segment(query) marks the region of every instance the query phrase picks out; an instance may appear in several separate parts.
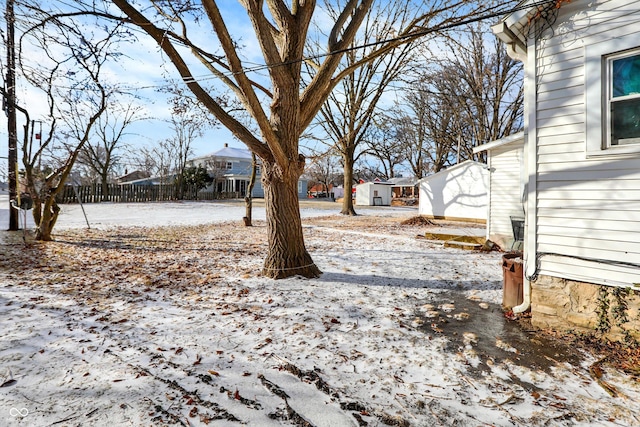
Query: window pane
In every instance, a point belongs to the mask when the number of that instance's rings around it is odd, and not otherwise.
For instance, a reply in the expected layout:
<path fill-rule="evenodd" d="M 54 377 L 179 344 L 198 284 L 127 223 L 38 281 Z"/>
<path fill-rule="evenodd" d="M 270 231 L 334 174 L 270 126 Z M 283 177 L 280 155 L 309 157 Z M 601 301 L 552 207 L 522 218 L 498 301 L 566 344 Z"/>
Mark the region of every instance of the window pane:
<path fill-rule="evenodd" d="M 640 143 L 640 97 L 628 100 L 612 102 L 611 105 L 612 126 L 611 145 L 617 145 L 636 143 Z"/>
<path fill-rule="evenodd" d="M 640 55 L 637 55 L 618 59 L 613 61 L 613 98 L 635 94 L 640 94 Z"/>

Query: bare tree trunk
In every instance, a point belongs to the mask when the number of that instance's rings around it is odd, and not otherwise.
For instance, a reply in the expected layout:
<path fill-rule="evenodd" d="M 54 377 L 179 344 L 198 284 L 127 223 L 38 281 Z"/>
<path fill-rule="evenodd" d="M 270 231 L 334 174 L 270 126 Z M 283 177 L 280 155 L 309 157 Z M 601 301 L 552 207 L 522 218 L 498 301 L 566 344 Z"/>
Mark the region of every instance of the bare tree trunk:
<path fill-rule="evenodd" d="M 184 199 L 183 176 L 184 171 L 180 172 L 179 170 L 176 181 L 174 182 L 174 186 L 176 191 L 175 198 L 178 200 L 182 200 Z"/>
<path fill-rule="evenodd" d="M 268 252 L 264 262 L 263 275 L 270 278 L 279 279 L 299 275 L 309 278 L 317 277 L 322 273 L 314 263 L 304 244 L 297 188 L 300 172 L 287 171 L 283 173 L 277 165 L 263 162 L 262 182 L 265 190 L 265 200 L 268 240 Z"/>
<path fill-rule="evenodd" d="M 102 175 L 101 173 L 101 189 L 102 187 L 101 201 L 108 201 L 109 199 L 109 190 L 108 177 L 107 173 L 103 173 Z"/>
<path fill-rule="evenodd" d="M 33 212 L 34 223 L 39 224 L 41 220 L 41 211 L 42 201 L 36 185 L 35 186 L 34 168 L 27 158 L 25 154 L 23 154 L 23 163 L 25 171 L 25 178 L 28 190 L 32 198 L 33 204 L 32 212 Z"/>
<path fill-rule="evenodd" d="M 245 197 L 245 207 L 246 209 L 245 216 L 243 219 L 245 226 L 252 226 L 252 194 L 255 184 L 257 163 L 256 160 L 256 155 L 252 151 L 252 166 L 250 178 L 249 183 Z"/>
<path fill-rule="evenodd" d="M 352 155 L 343 155 L 344 165 L 344 179 L 343 183 L 344 191 L 344 196 L 342 205 L 342 209 L 340 213 L 343 215 L 356 216 L 357 214 L 355 211 L 353 203 L 353 191 L 352 193 L 353 185 L 353 166 L 354 164 Z"/>
<path fill-rule="evenodd" d="M 245 215 L 243 218 L 244 225 L 248 227 L 252 226 L 252 197 L 248 194 L 244 197 L 245 203 Z"/>
<path fill-rule="evenodd" d="M 58 217 L 60 210 L 60 208 L 55 200 L 55 195 L 50 195 L 47 199 L 44 204 L 41 215 L 41 219 L 37 227 L 35 239 L 39 241 L 52 241 L 52 232 Z"/>

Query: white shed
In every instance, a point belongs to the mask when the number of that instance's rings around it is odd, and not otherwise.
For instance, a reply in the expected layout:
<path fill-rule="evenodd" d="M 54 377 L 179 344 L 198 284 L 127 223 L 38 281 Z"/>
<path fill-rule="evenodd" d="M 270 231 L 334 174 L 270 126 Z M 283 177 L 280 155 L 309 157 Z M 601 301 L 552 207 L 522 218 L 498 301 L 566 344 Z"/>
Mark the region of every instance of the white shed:
<path fill-rule="evenodd" d="M 461 163 L 419 180 L 419 213 L 423 216 L 439 218 L 466 220 L 472 220 L 480 222 L 485 222 L 487 218 L 488 202 L 488 173 L 486 164 L 468 160 Z"/>
<path fill-rule="evenodd" d="M 363 206 L 390 206 L 391 202 L 391 197 L 392 187 L 391 183 L 381 182 L 367 182 L 356 186 L 356 205 Z"/>
<path fill-rule="evenodd" d="M 524 205 L 523 200 L 525 176 L 524 171 L 524 132 L 520 132 L 498 140 L 493 141 L 475 148 L 474 153 L 487 151 L 489 178 L 488 186 L 489 194 L 488 203 L 487 238 L 497 244 L 504 249 L 521 249 L 523 236 L 519 235 L 519 243 L 514 241 L 514 237 L 518 232 L 523 233 L 524 223 Z"/>

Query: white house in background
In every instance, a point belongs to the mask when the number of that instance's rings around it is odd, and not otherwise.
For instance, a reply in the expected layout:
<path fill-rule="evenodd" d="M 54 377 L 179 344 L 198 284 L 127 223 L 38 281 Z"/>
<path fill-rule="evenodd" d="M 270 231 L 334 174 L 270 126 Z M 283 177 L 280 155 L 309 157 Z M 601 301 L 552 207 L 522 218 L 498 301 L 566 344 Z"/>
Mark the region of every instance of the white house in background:
<path fill-rule="evenodd" d="M 469 220 L 483 222 L 487 221 L 488 199 L 488 172 L 486 164 L 468 160 L 424 178 L 419 181 L 419 213 L 423 216 L 437 218 L 457 220 Z"/>
<path fill-rule="evenodd" d="M 385 182 L 367 182 L 356 186 L 356 198 L 355 203 L 359 206 L 391 206 L 391 198 L 392 184 Z"/>
<path fill-rule="evenodd" d="M 209 191 L 212 190 L 219 193 L 237 193 L 240 197 L 244 197 L 249 185 L 252 167 L 252 158 L 251 151 L 246 149 L 230 147 L 225 143 L 223 148 L 213 153 L 206 155 L 194 158 L 189 161 L 189 166 L 199 166 L 205 168 L 209 174 L 214 180 Z M 257 165 L 256 178 L 251 196 L 260 198 L 264 196 L 264 191 L 261 180 L 261 162 L 257 158 Z M 307 189 L 308 179 L 302 176 L 298 182 L 298 198 L 307 198 Z"/>
<path fill-rule="evenodd" d="M 569 328 L 594 328 L 599 322 L 597 314 L 599 292 L 610 292 L 617 288 L 638 289 L 640 274 L 640 0 L 579 0 L 542 3 L 537 0 L 528 0 L 521 3 L 521 8 L 501 20 L 492 30 L 507 45 L 510 56 L 524 62 L 525 76 L 525 160 L 527 181 L 525 250 L 525 302 L 513 311 L 522 311 L 530 305 L 534 326 Z M 637 314 L 640 306 L 638 296 L 628 296 L 628 323 L 621 325 L 637 337 L 640 326 Z"/>
<path fill-rule="evenodd" d="M 213 191 L 220 193 L 237 193 L 243 198 L 249 185 L 250 177 L 252 169 L 252 159 L 251 152 L 245 149 L 230 147 L 225 143 L 223 148 L 213 153 L 195 158 L 189 161 L 190 166 L 199 166 L 205 168 L 209 174 L 214 180 L 212 184 Z M 264 191 L 260 179 L 260 163 L 257 159 L 258 164 L 257 168 L 256 179 L 252 193 L 252 197 L 264 197 Z"/>
<path fill-rule="evenodd" d="M 524 132 L 520 132 L 504 138 L 474 148 L 474 153 L 487 151 L 487 164 L 489 172 L 488 189 L 487 239 L 492 241 L 504 249 L 521 249 L 523 237 L 524 209 L 524 190 L 525 186 L 524 163 Z"/>

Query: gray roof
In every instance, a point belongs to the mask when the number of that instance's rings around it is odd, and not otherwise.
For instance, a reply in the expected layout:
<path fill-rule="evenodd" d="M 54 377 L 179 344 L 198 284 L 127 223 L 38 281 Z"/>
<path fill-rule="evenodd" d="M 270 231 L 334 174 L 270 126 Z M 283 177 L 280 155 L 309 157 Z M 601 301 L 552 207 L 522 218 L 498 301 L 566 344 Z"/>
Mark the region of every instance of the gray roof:
<path fill-rule="evenodd" d="M 212 158 L 225 158 L 242 159 L 246 159 L 250 160 L 252 158 L 251 151 L 247 149 L 230 147 L 226 146 L 219 150 L 212 153 L 194 158 L 193 160 Z"/>
<path fill-rule="evenodd" d="M 236 148 L 230 147 L 225 147 L 213 153 L 213 156 L 218 157 L 234 158 L 251 159 L 251 151 L 247 149 Z"/>
<path fill-rule="evenodd" d="M 396 186 L 410 186 L 417 185 L 418 181 L 419 180 L 414 177 L 395 177 L 387 180 L 387 183 L 388 182 Z"/>

